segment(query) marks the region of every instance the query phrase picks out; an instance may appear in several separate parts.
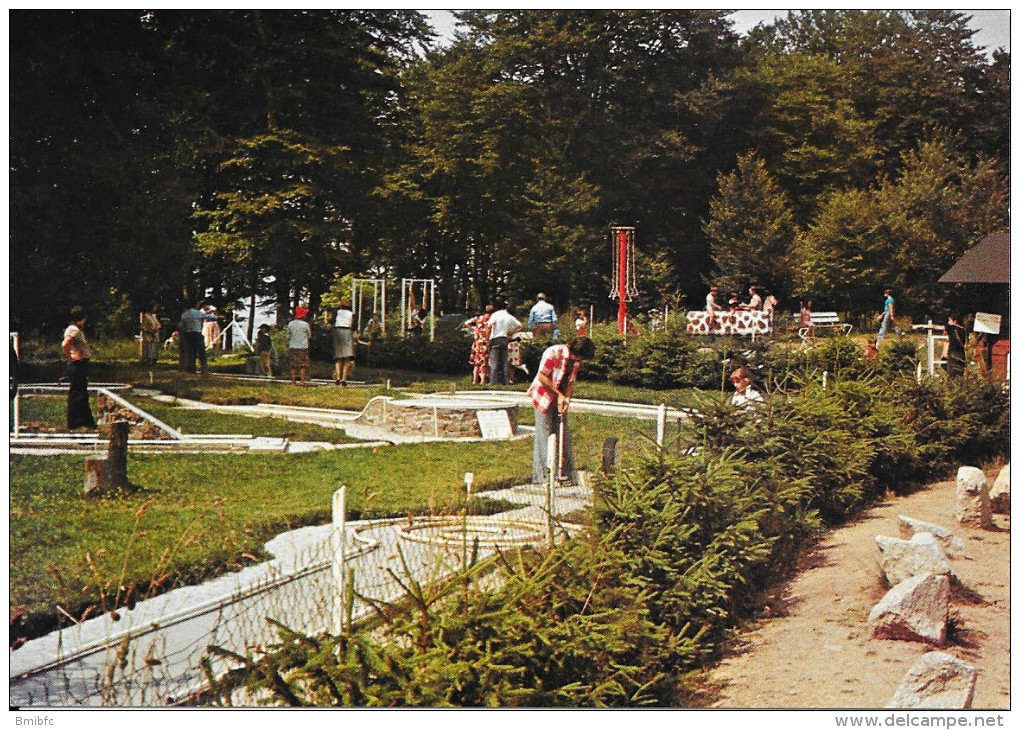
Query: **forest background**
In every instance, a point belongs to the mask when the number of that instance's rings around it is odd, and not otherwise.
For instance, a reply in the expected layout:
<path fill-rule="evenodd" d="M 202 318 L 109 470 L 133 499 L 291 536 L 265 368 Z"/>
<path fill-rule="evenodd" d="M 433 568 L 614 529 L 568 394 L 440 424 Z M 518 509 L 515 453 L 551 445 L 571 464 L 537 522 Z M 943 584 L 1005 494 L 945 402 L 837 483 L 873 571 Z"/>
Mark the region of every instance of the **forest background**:
<path fill-rule="evenodd" d="M 48 336 L 60 330 L 73 303 L 85 304 L 97 334 L 133 332 L 141 309 L 156 301 L 175 319 L 186 299 L 203 295 L 222 307 L 257 296 L 276 299 L 282 316 L 298 301 L 314 309 L 343 276 L 435 278 L 440 310 L 469 312 L 500 296 L 524 304 L 541 289 L 560 307 L 593 305 L 608 317 L 612 224 L 636 227 L 641 293 L 633 308 L 700 306 L 709 283 L 744 293 L 753 282 L 784 300 L 812 299 L 816 307 L 858 313 L 879 309 L 883 288 L 895 289 L 900 313 L 937 317 L 961 305 L 974 312 L 973 290 L 935 285 L 940 276 L 981 237 L 1009 226 L 1010 55 L 976 47 L 966 14 L 952 10 L 798 11 L 738 37 L 727 11 L 463 11 L 455 40 L 440 45 L 424 15 L 413 10 L 49 11 L 10 11 L 10 328 Z"/>

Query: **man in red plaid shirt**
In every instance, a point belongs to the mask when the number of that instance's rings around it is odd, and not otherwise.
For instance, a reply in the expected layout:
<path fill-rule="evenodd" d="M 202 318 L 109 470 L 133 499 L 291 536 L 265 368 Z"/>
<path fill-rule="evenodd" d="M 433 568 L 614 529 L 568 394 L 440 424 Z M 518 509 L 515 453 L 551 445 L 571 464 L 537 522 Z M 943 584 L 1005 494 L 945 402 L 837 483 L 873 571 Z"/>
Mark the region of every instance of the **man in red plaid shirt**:
<path fill-rule="evenodd" d="M 587 337 L 579 337 L 564 345 L 553 345 L 546 349 L 542 356 L 538 371 L 527 393 L 531 398 L 534 406 L 535 424 L 533 451 L 533 483 L 540 484 L 546 481 L 548 435 L 558 432 L 562 420 L 563 427 L 562 462 L 559 471 L 560 475 L 568 477 L 572 484 L 577 484 L 577 473 L 574 467 L 570 435 L 566 415 L 578 371 L 583 361 L 591 358 L 595 351 L 593 342 Z"/>

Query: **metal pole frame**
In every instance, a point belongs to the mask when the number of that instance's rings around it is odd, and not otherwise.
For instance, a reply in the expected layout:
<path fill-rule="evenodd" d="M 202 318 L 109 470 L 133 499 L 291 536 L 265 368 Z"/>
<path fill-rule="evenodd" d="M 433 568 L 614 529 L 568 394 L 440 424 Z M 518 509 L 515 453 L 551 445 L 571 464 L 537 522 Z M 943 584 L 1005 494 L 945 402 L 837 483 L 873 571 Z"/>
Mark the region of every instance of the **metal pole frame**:
<path fill-rule="evenodd" d="M 406 336 L 408 323 L 410 318 L 407 315 L 407 299 L 406 294 L 409 287 L 419 284 L 428 286 L 428 291 L 427 295 L 423 287 L 423 300 L 422 304 L 425 304 L 425 299 L 427 296 L 429 306 L 429 317 L 430 341 L 434 343 L 435 335 L 435 279 L 415 279 L 401 278 L 401 324 L 402 336 Z"/>
<path fill-rule="evenodd" d="M 559 446 L 561 442 L 556 433 L 552 433 L 548 435 L 546 444 L 548 477 L 547 482 L 547 533 L 548 545 L 550 549 L 554 546 L 555 530 L 555 488 L 559 477 L 560 465 L 556 463 L 559 461 Z"/>
<path fill-rule="evenodd" d="M 346 515 L 345 507 L 346 501 L 346 485 L 339 487 L 334 493 L 332 500 L 332 520 L 333 528 L 330 535 L 330 542 L 332 550 L 332 572 L 334 583 L 332 626 L 334 635 L 339 636 L 343 632 L 345 623 L 346 587 L 345 555 L 346 541 L 345 529 Z"/>
<path fill-rule="evenodd" d="M 381 333 L 385 334 L 386 279 L 368 278 L 352 278 L 351 289 L 351 301 L 352 309 L 356 314 L 356 332 L 361 333 L 363 327 L 361 314 L 363 298 L 363 286 L 369 284 L 373 285 L 373 310 L 377 312 L 380 318 Z M 376 305 L 381 299 L 381 306 L 380 310 L 375 310 Z"/>
<path fill-rule="evenodd" d="M 20 383 L 14 399 L 13 417 L 14 437 L 16 438 L 19 436 L 20 424 Z M 8 335 L 13 341 L 14 350 L 20 366 L 20 334 L 17 332 L 12 332 Z"/>

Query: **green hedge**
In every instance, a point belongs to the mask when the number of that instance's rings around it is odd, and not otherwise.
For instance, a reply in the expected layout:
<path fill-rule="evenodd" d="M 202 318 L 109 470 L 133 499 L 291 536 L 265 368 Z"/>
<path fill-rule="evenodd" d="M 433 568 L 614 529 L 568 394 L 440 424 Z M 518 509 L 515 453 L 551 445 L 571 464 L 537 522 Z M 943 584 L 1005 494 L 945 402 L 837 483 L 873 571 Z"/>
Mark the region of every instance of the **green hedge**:
<path fill-rule="evenodd" d="M 656 390 L 696 388 L 715 391 L 726 383 L 725 376 L 739 364 L 748 364 L 756 373 L 760 387 L 771 389 L 778 387 L 787 388 L 800 381 L 820 380 L 823 370 L 837 378 L 914 373 L 917 362 L 916 344 L 911 340 L 892 340 L 882 348 L 877 364 L 864 360 L 861 347 L 851 338 L 837 336 L 820 339 L 817 347 L 806 350 L 762 339 L 753 343 L 744 338 L 722 337 L 712 340 L 702 337 L 691 337 L 679 330 L 625 340 L 609 328 L 597 327 L 591 336 L 596 346 L 596 356 L 586 363 L 580 374 L 581 379 Z M 460 331 L 438 332 L 433 343 L 426 337 L 381 337 L 373 341 L 370 351 L 358 345 L 358 362 L 384 368 L 411 368 L 431 373 L 467 374 L 471 369 L 469 362 L 471 337 Z M 322 327 L 314 331 L 312 358 L 328 361 L 332 359 L 331 333 Z M 549 342 L 524 342 L 521 346 L 522 360 L 530 373 L 536 372 L 542 354 Z"/>
<path fill-rule="evenodd" d="M 468 335 L 458 332 L 437 332 L 435 341 L 430 341 L 427 336 L 414 336 L 402 337 L 391 335 L 375 338 L 368 349 L 363 345 L 356 345 L 357 363 L 366 363 L 373 367 L 411 369 L 432 373 L 464 374 L 472 369 L 469 363 L 471 339 Z M 314 360 L 333 361 L 332 331 L 318 326 L 313 332 L 310 354 Z"/>

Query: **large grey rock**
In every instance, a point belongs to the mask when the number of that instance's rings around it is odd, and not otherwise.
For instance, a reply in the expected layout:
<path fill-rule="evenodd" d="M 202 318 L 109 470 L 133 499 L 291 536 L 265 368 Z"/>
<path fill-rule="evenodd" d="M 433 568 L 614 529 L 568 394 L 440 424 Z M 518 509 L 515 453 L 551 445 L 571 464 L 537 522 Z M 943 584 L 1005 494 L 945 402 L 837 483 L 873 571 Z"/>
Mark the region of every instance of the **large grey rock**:
<path fill-rule="evenodd" d="M 1000 471 L 992 487 L 989 492 L 989 499 L 993 513 L 1004 514 L 1010 514 L 1010 465 L 1006 464 Z"/>
<path fill-rule="evenodd" d="M 940 646 L 945 644 L 948 620 L 949 602 L 949 576 L 925 574 L 907 578 L 889 590 L 870 613 L 868 620 L 873 638 L 928 642 Z"/>
<path fill-rule="evenodd" d="M 946 556 L 950 558 L 965 557 L 965 546 L 962 540 L 954 535 L 950 530 L 944 527 L 905 516 L 898 515 L 900 535 L 903 539 L 910 539 L 916 534 L 927 532 L 931 534 L 938 542 Z"/>
<path fill-rule="evenodd" d="M 881 554 L 880 561 L 882 569 L 890 585 L 894 586 L 910 577 L 928 574 L 937 575 L 948 575 L 952 580 L 956 577 L 945 554 L 937 541 L 931 533 L 924 532 L 914 535 L 909 541 L 878 535 L 875 539 Z"/>
<path fill-rule="evenodd" d="M 977 467 L 964 466 L 959 468 L 957 476 L 957 491 L 956 520 L 962 525 L 982 529 L 989 529 L 993 527 L 992 516 L 987 481 L 983 472 Z"/>
<path fill-rule="evenodd" d="M 907 672 L 886 708 L 919 709 L 969 709 L 972 705 L 977 675 L 977 669 L 944 652 L 932 651 L 922 656 Z"/>

